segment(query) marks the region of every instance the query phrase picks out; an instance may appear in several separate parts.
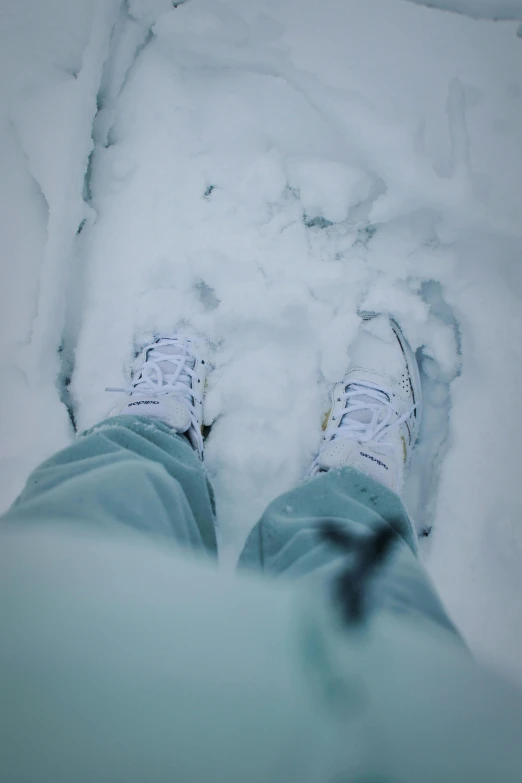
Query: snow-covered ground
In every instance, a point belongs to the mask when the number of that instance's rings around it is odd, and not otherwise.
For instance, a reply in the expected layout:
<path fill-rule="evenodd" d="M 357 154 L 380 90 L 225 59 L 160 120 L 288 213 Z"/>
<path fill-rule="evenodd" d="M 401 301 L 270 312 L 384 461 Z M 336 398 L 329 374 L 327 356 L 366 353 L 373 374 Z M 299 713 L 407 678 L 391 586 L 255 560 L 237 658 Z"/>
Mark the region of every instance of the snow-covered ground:
<path fill-rule="evenodd" d="M 522 19 L 522 0 L 410 0 L 421 5 L 467 15 L 473 18 L 495 20 L 518 20 Z"/>
<path fill-rule="evenodd" d="M 361 309 L 385 310 L 397 318 L 420 358 L 426 402 L 425 419 L 415 465 L 407 487 L 407 502 L 421 535 L 422 555 L 450 611 L 475 653 L 522 681 L 522 425 L 518 395 L 522 385 L 522 45 L 515 22 L 478 21 L 399 0 L 189 0 L 176 6 L 169 0 L 5 0 L 0 8 L 3 274 L 0 343 L 2 353 L 1 502 L 5 508 L 21 488 L 29 470 L 81 430 L 105 416 L 115 403 L 104 387 L 122 385 L 136 348 L 155 332 L 181 327 L 209 337 L 214 353 L 206 417 L 214 422 L 205 457 L 216 488 L 224 568 L 233 562 L 247 532 L 268 501 L 300 479 L 314 455 L 329 387 L 346 369 Z M 454 2 L 482 16 L 493 3 Z M 517 18 L 517 3 L 503 3 L 503 13 Z"/>

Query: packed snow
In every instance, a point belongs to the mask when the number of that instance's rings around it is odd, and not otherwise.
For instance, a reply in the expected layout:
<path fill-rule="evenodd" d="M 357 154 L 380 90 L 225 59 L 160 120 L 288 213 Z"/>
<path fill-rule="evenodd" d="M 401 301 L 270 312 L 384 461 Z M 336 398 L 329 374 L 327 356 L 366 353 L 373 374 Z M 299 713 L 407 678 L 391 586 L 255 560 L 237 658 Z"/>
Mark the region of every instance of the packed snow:
<path fill-rule="evenodd" d="M 419 531 L 422 556 L 450 612 L 475 653 L 522 683 L 522 486 L 522 423 L 518 393 L 522 385 L 522 154 L 522 45 L 514 22 L 479 21 L 400 0 L 192 0 L 174 4 L 169 0 L 8 0 L 0 9 L 2 167 L 4 284 L 1 288 L 2 414 L 1 504 L 8 507 L 37 463 L 109 413 L 115 401 L 104 387 L 125 384 L 134 352 L 156 332 L 179 328 L 209 339 L 213 366 L 205 413 L 212 428 L 206 447 L 206 464 L 216 489 L 223 568 L 231 567 L 251 526 L 269 501 L 301 479 L 315 455 L 330 385 L 344 374 L 363 310 L 387 311 L 397 319 L 419 357 L 424 388 L 425 414 L 417 456 L 406 490 L 406 502 Z M 429 2 L 480 18 L 497 6 L 496 18 L 519 18 L 521 3 Z"/>

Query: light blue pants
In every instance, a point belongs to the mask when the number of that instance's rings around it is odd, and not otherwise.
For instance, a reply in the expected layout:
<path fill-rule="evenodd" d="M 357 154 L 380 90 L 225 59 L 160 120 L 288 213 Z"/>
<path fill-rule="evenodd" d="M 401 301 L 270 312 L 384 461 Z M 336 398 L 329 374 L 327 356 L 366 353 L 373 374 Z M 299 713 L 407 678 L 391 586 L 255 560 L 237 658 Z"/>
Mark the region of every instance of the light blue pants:
<path fill-rule="evenodd" d="M 22 494 L 5 518 L 6 523 L 40 525 L 58 520 L 63 524 L 112 529 L 124 525 L 148 536 L 169 537 L 180 546 L 215 557 L 216 553 L 215 516 L 213 492 L 202 465 L 186 439 L 173 433 L 167 426 L 142 417 L 121 416 L 107 420 L 82 435 L 75 443 L 44 463 L 31 475 Z M 365 589 L 373 606 L 416 616 L 441 625 L 456 633 L 416 555 L 416 540 L 409 518 L 398 496 L 358 471 L 346 468 L 319 475 L 278 498 L 268 508 L 249 536 L 238 567 L 259 569 L 271 577 L 316 579 L 328 584 L 345 566 L 349 568 L 350 552 L 342 551 L 321 536 L 321 527 L 328 523 L 345 532 L 354 543 L 363 541 L 376 530 L 390 525 L 398 535 L 388 562 Z"/>
<path fill-rule="evenodd" d="M 98 425 L 37 469 L 0 526 L 0 779 L 6 783 L 268 783 L 398 782 L 405 783 L 510 783 L 521 778 L 522 701 L 516 689 L 478 668 L 456 633 L 416 555 L 415 535 L 399 497 L 351 468 L 319 475 L 273 501 L 249 536 L 236 575 L 221 573 L 216 565 L 215 512 L 212 491 L 203 468 L 188 442 L 161 424 L 139 417 L 117 417 Z"/>

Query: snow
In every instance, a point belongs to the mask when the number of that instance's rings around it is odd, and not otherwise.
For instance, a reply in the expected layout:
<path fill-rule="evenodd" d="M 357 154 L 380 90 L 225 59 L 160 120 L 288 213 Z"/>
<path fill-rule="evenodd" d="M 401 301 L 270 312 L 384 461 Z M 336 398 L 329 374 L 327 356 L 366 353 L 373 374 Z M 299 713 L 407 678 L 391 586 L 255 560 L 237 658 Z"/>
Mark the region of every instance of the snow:
<path fill-rule="evenodd" d="M 221 0 L 99 2 L 12 2 L 1 9 L 2 77 L 3 234 L 8 284 L 2 287 L 2 356 L 8 382 L 2 388 L 2 506 L 12 502 L 31 467 L 74 437 L 68 413 L 80 430 L 104 418 L 115 403 L 104 387 L 124 384 L 135 350 L 155 332 L 181 327 L 206 336 L 213 347 L 213 369 L 205 413 L 212 426 L 205 460 L 217 492 L 223 567 L 230 569 L 252 524 L 270 500 L 299 481 L 314 456 L 330 385 L 344 374 L 362 310 L 387 311 L 398 320 L 420 359 L 426 412 L 406 500 L 421 535 L 421 554 L 449 609 L 475 654 L 522 681 L 522 541 L 520 529 L 522 443 L 518 391 L 522 386 L 521 338 L 522 160 L 522 50 L 515 23 L 478 21 L 401 1 Z M 521 3 L 461 3 L 446 4 L 482 17 L 493 4 L 500 15 L 516 16 Z"/>
<path fill-rule="evenodd" d="M 92 17 L 90 7 L 80 1 L 58 0 L 46 4 L 8 0 L 0 8 L 1 93 L 0 114 L 2 189 L 1 227 L 4 283 L 0 288 L 0 340 L 3 369 L 8 380 L 2 388 L 3 415 L 0 426 L 0 437 L 2 444 L 0 489 L 5 506 L 22 487 L 28 470 L 70 439 L 68 418 L 57 393 L 55 379 L 58 367 L 57 344 L 36 344 L 33 340 L 41 304 L 45 310 L 43 288 L 53 289 L 56 281 L 42 271 L 53 265 L 52 248 L 67 242 L 64 223 L 69 210 L 63 202 L 66 173 L 66 164 L 59 143 L 74 142 L 63 123 L 74 92 L 72 85 L 82 68 L 82 58 Z M 40 328 L 51 329 L 56 322 L 53 313 Z M 83 178 L 82 161 L 77 160 L 77 176 Z M 46 105 L 44 95 L 52 102 Z M 82 133 L 88 138 L 88 127 Z"/>
<path fill-rule="evenodd" d="M 522 0 L 410 0 L 413 2 L 433 8 L 464 14 L 473 18 L 480 19 L 490 19 L 495 21 L 502 20 L 518 20 L 522 19 Z"/>

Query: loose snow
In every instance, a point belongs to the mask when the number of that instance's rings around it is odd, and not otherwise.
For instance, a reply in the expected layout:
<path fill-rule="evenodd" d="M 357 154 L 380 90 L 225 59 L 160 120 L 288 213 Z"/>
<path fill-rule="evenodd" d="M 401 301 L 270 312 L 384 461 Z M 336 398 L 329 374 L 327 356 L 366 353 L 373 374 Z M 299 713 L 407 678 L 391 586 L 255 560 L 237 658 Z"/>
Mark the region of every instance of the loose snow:
<path fill-rule="evenodd" d="M 387 311 L 398 320 L 420 359 L 425 401 L 424 423 L 405 498 L 420 533 L 422 556 L 450 611 L 475 653 L 522 681 L 522 540 L 520 468 L 522 463 L 521 362 L 522 50 L 515 22 L 481 22 L 397 0 L 322 0 L 220 0 L 156 1 L 9 0 L 0 11 L 3 99 L 1 103 L 3 226 L 6 282 L 2 288 L 2 506 L 14 500 L 32 466 L 109 413 L 115 400 L 103 390 L 126 382 L 134 352 L 156 332 L 180 328 L 206 337 L 212 346 L 214 366 L 205 411 L 212 430 L 206 447 L 206 466 L 216 487 L 223 567 L 231 567 L 252 524 L 270 500 L 299 481 L 314 457 L 330 385 L 344 374 L 362 310 Z M 433 4 L 483 17 L 495 3 L 462 2 Z M 517 18 L 521 3 L 499 3 L 497 17 Z"/>

